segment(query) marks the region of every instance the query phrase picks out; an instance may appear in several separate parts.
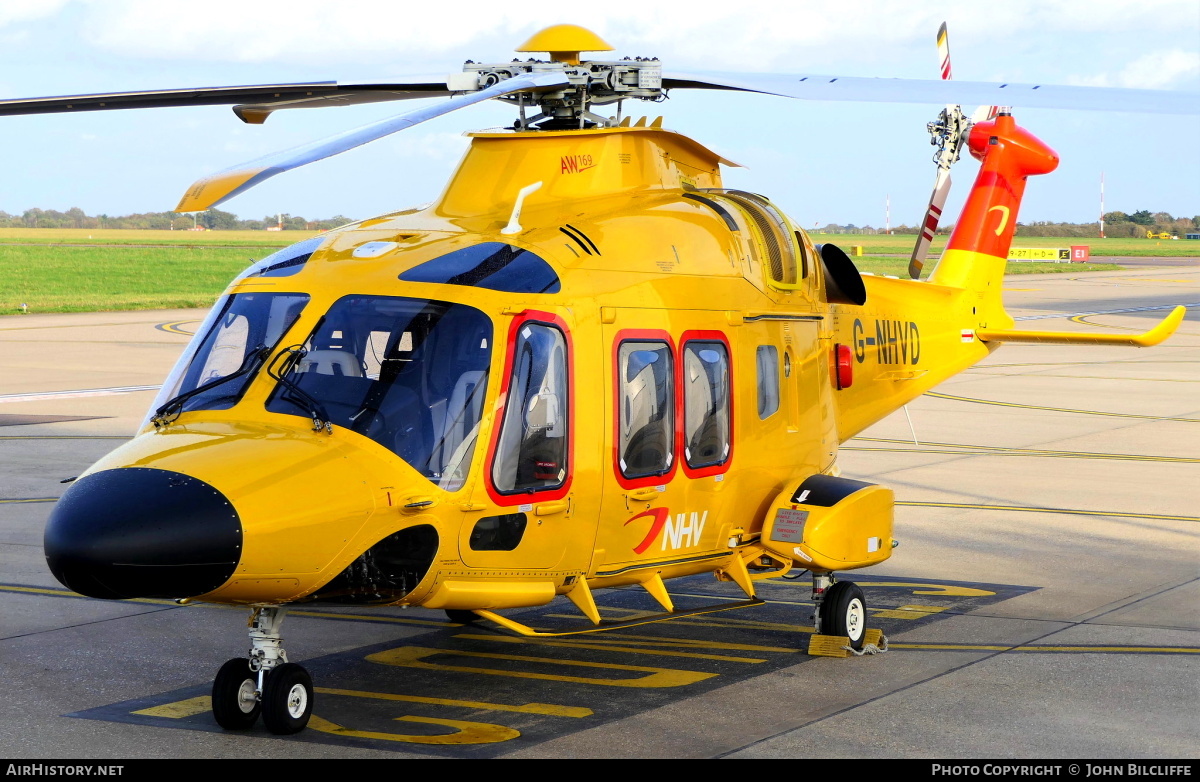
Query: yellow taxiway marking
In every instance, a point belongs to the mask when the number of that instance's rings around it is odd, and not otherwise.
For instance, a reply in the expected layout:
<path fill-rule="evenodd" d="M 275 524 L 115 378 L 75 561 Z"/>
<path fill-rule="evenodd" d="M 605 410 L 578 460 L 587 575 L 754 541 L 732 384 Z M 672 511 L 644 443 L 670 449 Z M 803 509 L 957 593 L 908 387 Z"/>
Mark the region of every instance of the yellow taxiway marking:
<path fill-rule="evenodd" d="M 133 714 L 173 719 L 182 719 L 211 711 L 211 696 L 198 696 L 188 699 L 130 712 Z"/>
<path fill-rule="evenodd" d="M 841 446 L 842 450 L 926 453 L 976 455 L 1006 455 L 1065 458 L 1091 458 L 1095 459 L 1151 461 L 1195 463 L 1200 462 L 1200 458 L 1195 458 L 1129 454 L 1022 448 L 935 442 L 922 442 L 911 448 L 891 448 L 879 447 Z M 877 442 L 913 445 L 911 440 L 891 438 L 878 438 L 860 437 L 849 441 Z M 962 450 L 936 450 L 940 448 Z"/>
<path fill-rule="evenodd" d="M 155 328 L 169 333 L 187 336 L 193 336 L 196 332 L 183 329 L 180 327 L 185 324 L 197 324 L 202 322 L 196 319 L 190 319 L 157 324 Z"/>
<path fill-rule="evenodd" d="M 581 718 L 592 716 L 594 712 L 587 708 L 538 703 L 529 703 L 521 705 L 502 704 L 490 702 L 426 697 L 320 687 L 315 687 L 315 692 L 324 694 L 392 701 L 396 701 L 465 708 L 523 713 L 562 717 Z"/>
<path fill-rule="evenodd" d="M 980 451 L 934 449 L 919 447 L 910 448 L 890 447 L 866 447 L 842 446 L 841 450 L 865 452 L 931 454 L 981 456 L 1024 456 L 1044 458 L 1076 458 L 1087 459 L 1148 461 L 1198 463 L 1200 459 L 1180 457 L 1163 457 L 1075 452 L 1039 452 L 1030 450 L 1012 449 L 978 450 Z"/>
<path fill-rule="evenodd" d="M 983 363 L 972 366 L 967 371 L 973 371 L 997 368 L 1047 366 L 1074 366 L 1124 364 L 1170 364 L 1179 363 L 1194 364 L 1194 361 L 1171 359 L 1159 359 L 1147 358 L 1145 359 L 1114 359 L 1099 361 L 1072 361 L 1038 362 Z"/>
<path fill-rule="evenodd" d="M 342 614 L 330 612 L 321 612 L 302 610 L 289 610 L 288 615 L 293 616 L 303 616 L 311 618 L 322 618 L 342 620 L 350 620 L 441 627 L 457 627 L 461 625 L 439 620 L 426 620 L 395 617 L 377 616 L 350 614 Z"/>
<path fill-rule="evenodd" d="M 669 619 L 671 625 L 676 626 L 731 628 L 770 630 L 787 632 L 808 633 L 815 632 L 815 628 L 811 626 L 753 620 L 743 620 L 728 618 L 705 620 L 696 620 L 688 618 Z M 623 620 L 635 619 L 645 616 L 655 616 L 662 612 L 615 608 L 606 606 L 602 609 L 605 614 L 615 613 L 623 616 Z M 579 615 L 549 614 L 546 618 L 579 619 Z M 789 601 L 766 601 L 775 604 L 786 603 Z M 795 603 L 799 605 L 811 605 L 811 603 Z"/>
<path fill-rule="evenodd" d="M 945 585 L 933 583 L 879 582 L 858 582 L 860 587 L 887 588 L 908 588 L 913 590 L 913 594 L 926 595 L 951 596 L 973 597 L 978 596 L 994 596 L 996 592 L 958 585 Z"/>
<path fill-rule="evenodd" d="M 55 502 L 59 499 L 55 497 L 49 498 L 22 498 L 0 499 L 0 504 L 13 504 L 32 503 Z"/>
<path fill-rule="evenodd" d="M 383 616 L 347 614 L 301 610 L 289 610 L 288 615 L 302 617 L 386 623 L 449 628 L 458 627 L 463 625 L 439 620 L 428 620 Z M 72 591 L 60 589 L 28 587 L 0 584 L 0 592 L 17 592 L 69 598 L 92 599 Z M 224 604 L 196 602 L 183 606 L 170 599 L 134 598 L 120 601 L 124 603 L 137 603 L 179 607 L 203 607 L 223 609 L 238 609 L 243 607 Z"/>
<path fill-rule="evenodd" d="M 522 734 L 515 729 L 495 724 L 427 717 L 404 716 L 396 718 L 397 721 L 437 725 L 454 729 L 454 733 L 437 735 L 405 734 L 355 730 L 333 723 L 314 714 L 310 718 L 308 728 L 324 733 L 341 736 L 421 744 L 442 745 L 458 745 L 496 743 L 519 738 Z"/>
<path fill-rule="evenodd" d="M 1163 647 L 1141 646 L 1048 646 L 1037 645 L 1021 646 L 960 644 L 939 644 L 897 643 L 889 641 L 889 649 L 920 650 L 981 651 L 1052 653 L 1112 653 L 1161 654 L 1200 654 L 1200 647 Z"/>
<path fill-rule="evenodd" d="M 659 688 L 689 685 L 719 675 L 713 673 L 639 666 L 548 658 L 408 646 L 369 655 L 366 659 L 372 662 L 403 667 L 471 673 L 621 687 L 642 688 Z M 618 679 L 585 677 L 434 663 L 426 662 L 424 658 L 440 655 L 531 663 L 559 666 L 617 670 L 643 673 L 647 675 L 632 679 Z"/>
<path fill-rule="evenodd" d="M 658 639 L 658 643 L 652 642 L 621 643 L 619 639 L 615 642 L 587 642 L 564 640 L 557 641 L 492 635 L 461 634 L 454 637 L 476 640 L 496 641 L 510 644 L 533 645 L 601 651 L 613 651 L 634 654 L 681 657 L 745 663 L 764 663 L 767 659 L 720 655 L 697 652 L 674 651 L 660 648 L 638 648 L 644 646 L 673 646 L 669 639 Z"/>
<path fill-rule="evenodd" d="M 929 391 L 926 396 L 943 399 L 987 405 L 1070 413 L 1149 420 L 1155 420 L 1200 423 L 1200 419 L 1169 416 L 1159 416 L 1078 409 L 1064 408 L 1027 404 L 1005 402 L 958 396 Z"/>
<path fill-rule="evenodd" d="M 92 323 L 78 324 L 67 324 L 45 325 L 17 327 L 8 327 L 0 328 L 0 331 L 33 330 L 69 328 L 78 328 L 91 329 L 99 327 L 156 324 L 156 321 L 133 321 L 129 322 L 113 322 L 90 324 Z"/>
<path fill-rule="evenodd" d="M 1073 515 L 1148 519 L 1170 521 L 1200 522 L 1200 517 L 1139 513 L 1133 512 L 1054 508 L 1047 507 L 957 503 L 899 501 L 895 501 L 896 506 L 952 508 L 991 510 L 1010 512 L 1036 512 Z"/>
<path fill-rule="evenodd" d="M 948 610 L 948 607 L 942 606 L 918 605 L 905 605 L 895 609 L 886 609 L 875 612 L 871 615 L 875 618 L 918 619 Z"/>

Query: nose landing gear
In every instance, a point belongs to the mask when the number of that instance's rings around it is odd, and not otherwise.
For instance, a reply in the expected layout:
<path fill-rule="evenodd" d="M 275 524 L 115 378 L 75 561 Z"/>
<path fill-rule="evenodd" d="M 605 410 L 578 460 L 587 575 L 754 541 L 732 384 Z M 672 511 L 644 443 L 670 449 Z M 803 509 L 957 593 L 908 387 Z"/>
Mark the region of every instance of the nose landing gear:
<path fill-rule="evenodd" d="M 313 688 L 311 678 L 302 666 L 288 662 L 279 630 L 286 610 L 276 607 L 258 607 L 253 609 L 249 622 L 251 646 L 248 658 L 233 658 L 221 666 L 214 680 L 212 691 L 212 708 L 215 721 L 227 730 L 243 730 L 251 728 L 261 713 L 265 727 L 272 733 L 286 735 L 298 732 L 306 726 L 311 715 L 313 703 Z"/>

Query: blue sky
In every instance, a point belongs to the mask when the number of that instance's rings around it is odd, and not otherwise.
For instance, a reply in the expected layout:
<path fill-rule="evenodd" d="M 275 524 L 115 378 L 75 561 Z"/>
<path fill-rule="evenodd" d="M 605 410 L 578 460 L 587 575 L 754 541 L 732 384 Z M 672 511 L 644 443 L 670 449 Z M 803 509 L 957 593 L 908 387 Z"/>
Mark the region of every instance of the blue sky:
<path fill-rule="evenodd" d="M 503 63 L 530 34 L 551 23 L 571 22 L 592 28 L 616 48 L 615 56 L 658 56 L 668 70 L 766 71 L 936 79 L 935 31 L 944 19 L 949 26 L 954 75 L 961 79 L 1200 90 L 1200 4 L 1193 0 L 1015 0 L 990 7 L 853 0 L 829 2 L 743 0 L 713 8 L 677 0 L 608 5 L 611 10 L 532 0 L 510 5 L 469 1 L 420 5 L 370 0 L 264 2 L 221 0 L 186 5 L 145 0 L 4 0 L 0 5 L 0 98 L 126 90 L 320 80 L 381 81 L 406 75 L 451 73 L 466 59 Z M 727 172 L 726 184 L 769 195 L 805 227 L 829 222 L 882 225 L 889 197 L 892 225 L 920 220 L 935 174 L 925 127 L 941 106 L 830 103 L 702 91 L 677 91 L 666 103 L 628 106 L 626 112 L 665 116 L 664 123 L 748 167 Z M 193 180 L 239 163 L 415 108 L 413 102 L 276 113 L 264 126 L 244 126 L 225 106 L 0 118 L 4 175 L 0 179 L 0 209 L 15 213 L 34 206 L 113 214 L 170 210 Z M 1060 170 L 1030 182 L 1021 219 L 1081 222 L 1097 219 L 1101 171 L 1106 179 L 1106 209 L 1200 215 L 1200 117 L 1018 109 L 1016 119 L 1062 154 Z M 221 206 L 245 218 L 283 211 L 312 218 L 341 214 L 358 219 L 435 199 L 465 149 L 464 131 L 508 124 L 512 110 L 493 102 L 449 115 L 378 142 L 277 177 Z M 978 166 L 968 158 L 957 165 L 948 211 L 954 215 Z"/>

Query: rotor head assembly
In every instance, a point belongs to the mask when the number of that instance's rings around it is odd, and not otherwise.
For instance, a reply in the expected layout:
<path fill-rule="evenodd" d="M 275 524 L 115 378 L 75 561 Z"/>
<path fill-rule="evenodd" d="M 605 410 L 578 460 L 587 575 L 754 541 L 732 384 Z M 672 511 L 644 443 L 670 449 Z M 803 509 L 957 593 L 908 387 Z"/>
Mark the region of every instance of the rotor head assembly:
<path fill-rule="evenodd" d="M 495 64 L 466 62 L 462 73 L 448 75 L 447 86 L 452 93 L 467 93 L 486 89 L 506 80 L 523 75 L 550 73 L 562 74 L 568 81 L 561 89 L 510 93 L 499 99 L 520 107 L 521 116 L 514 125 L 515 130 L 556 130 L 589 127 L 611 127 L 620 123 L 620 116 L 604 117 L 592 112 L 590 107 L 610 104 L 628 98 L 660 102 L 665 98 L 661 62 L 656 58 L 625 58 L 613 61 L 584 61 L 579 57 L 586 51 L 612 51 L 612 47 L 592 32 L 575 25 L 556 25 L 540 31 L 515 50 L 522 53 L 548 52 L 550 60 L 528 59 Z M 537 107 L 540 112 L 533 116 L 526 116 L 526 107 Z"/>

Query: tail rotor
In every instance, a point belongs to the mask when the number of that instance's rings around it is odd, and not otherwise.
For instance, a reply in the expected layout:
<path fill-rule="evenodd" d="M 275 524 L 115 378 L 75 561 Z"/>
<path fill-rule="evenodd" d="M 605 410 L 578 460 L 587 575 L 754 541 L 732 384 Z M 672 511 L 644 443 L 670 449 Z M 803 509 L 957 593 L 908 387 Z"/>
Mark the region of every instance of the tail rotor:
<path fill-rule="evenodd" d="M 921 226 L 920 233 L 911 256 L 908 271 L 913 280 L 920 278 L 947 199 L 951 184 L 950 167 L 958 160 L 972 125 L 976 122 L 994 117 L 998 111 L 998 106 L 980 107 L 970 119 L 966 116 L 959 105 L 948 104 L 935 121 L 926 126 L 931 136 L 931 144 L 938 148 L 933 158 L 938 167 L 933 190 Z M 952 81 L 952 68 L 949 50 L 947 26 L 944 21 L 939 28 L 937 36 L 940 75 L 943 81 Z"/>

